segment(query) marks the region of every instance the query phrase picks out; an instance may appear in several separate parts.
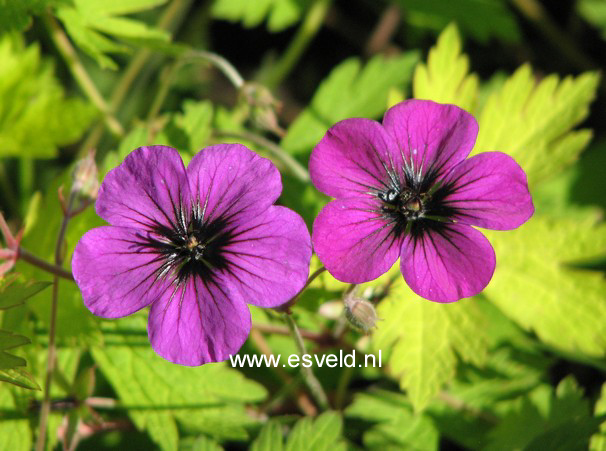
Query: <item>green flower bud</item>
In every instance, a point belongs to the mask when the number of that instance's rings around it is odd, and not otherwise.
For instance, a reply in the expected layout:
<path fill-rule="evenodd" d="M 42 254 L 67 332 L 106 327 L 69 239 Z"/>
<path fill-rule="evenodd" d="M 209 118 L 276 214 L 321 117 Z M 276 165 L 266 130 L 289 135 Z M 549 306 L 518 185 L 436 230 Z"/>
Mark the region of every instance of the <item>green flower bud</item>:
<path fill-rule="evenodd" d="M 374 328 L 378 319 L 376 311 L 372 303 L 354 295 L 347 295 L 344 301 L 346 317 L 353 327 L 362 331 L 367 332 Z"/>

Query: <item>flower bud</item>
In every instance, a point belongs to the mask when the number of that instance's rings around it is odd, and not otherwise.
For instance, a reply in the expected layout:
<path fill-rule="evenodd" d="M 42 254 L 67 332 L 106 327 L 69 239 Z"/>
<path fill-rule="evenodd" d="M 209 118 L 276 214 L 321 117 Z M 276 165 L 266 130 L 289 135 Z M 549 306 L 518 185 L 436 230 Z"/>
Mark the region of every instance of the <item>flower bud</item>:
<path fill-rule="evenodd" d="M 247 82 L 242 87 L 240 92 L 241 98 L 247 105 L 250 119 L 259 128 L 273 132 L 279 135 L 284 133 L 278 122 L 277 113 L 281 107 L 281 102 L 275 99 L 270 90 L 263 85 L 251 82 Z"/>
<path fill-rule="evenodd" d="M 352 296 L 347 296 L 344 301 L 345 307 L 345 314 L 347 319 L 354 328 L 367 332 L 375 327 L 378 317 L 375 309 L 372 303 L 353 294 Z"/>
<path fill-rule="evenodd" d="M 72 192 L 89 199 L 96 199 L 99 189 L 98 169 L 94 159 L 95 155 L 95 152 L 91 150 L 86 157 L 78 161 L 72 174 Z"/>

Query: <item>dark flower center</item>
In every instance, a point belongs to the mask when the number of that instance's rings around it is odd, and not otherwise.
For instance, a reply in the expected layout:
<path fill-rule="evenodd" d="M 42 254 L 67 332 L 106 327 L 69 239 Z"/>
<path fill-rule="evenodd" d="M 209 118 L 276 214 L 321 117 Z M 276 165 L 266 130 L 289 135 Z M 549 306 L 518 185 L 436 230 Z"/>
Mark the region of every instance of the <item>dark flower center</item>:
<path fill-rule="evenodd" d="M 426 211 L 425 204 L 427 196 L 405 187 L 399 190 L 391 189 L 378 193 L 378 197 L 383 201 L 382 210 L 393 217 L 401 216 L 407 221 L 413 221 L 422 217 Z"/>
<path fill-rule="evenodd" d="M 232 238 L 227 221 L 221 218 L 206 222 L 198 217 L 194 212 L 188 222 L 181 214 L 179 223 L 171 223 L 171 228 L 156 223 L 153 230 L 157 238 L 146 237 L 143 244 L 147 248 L 151 248 L 160 254 L 159 258 L 162 262 L 158 276 L 163 276 L 171 273 L 175 275 L 177 281 L 181 283 L 191 276 L 197 275 L 206 280 L 214 278 L 214 270 L 227 268 L 227 260 L 224 254 L 224 249 Z"/>
<path fill-rule="evenodd" d="M 447 203 L 446 198 L 453 190 L 453 186 L 449 184 L 442 184 L 437 178 L 436 171 L 430 169 L 424 173 L 413 171 L 410 166 L 404 166 L 403 171 L 403 180 L 394 172 L 390 171 L 388 174 L 389 182 L 384 185 L 384 189 L 377 192 L 377 196 L 380 201 L 379 212 L 394 225 L 394 233 L 398 236 L 410 233 L 413 237 L 417 237 L 427 230 L 433 230 L 440 231 L 446 224 L 454 221 L 454 217 L 458 212 Z"/>

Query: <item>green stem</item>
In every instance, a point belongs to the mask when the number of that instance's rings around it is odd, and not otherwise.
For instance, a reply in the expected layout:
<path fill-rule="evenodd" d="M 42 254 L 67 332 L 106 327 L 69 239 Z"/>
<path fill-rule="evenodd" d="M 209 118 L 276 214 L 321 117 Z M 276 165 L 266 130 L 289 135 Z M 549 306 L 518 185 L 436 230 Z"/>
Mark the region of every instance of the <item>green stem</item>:
<path fill-rule="evenodd" d="M 234 66 L 225 58 L 217 54 L 211 52 L 200 50 L 196 50 L 186 53 L 184 56 L 185 59 L 202 59 L 209 62 L 219 69 L 230 81 L 237 90 L 241 89 L 245 82 L 244 78 L 240 74 Z"/>
<path fill-rule="evenodd" d="M 42 401 L 39 424 L 39 431 L 36 446 L 36 451 L 43 451 L 45 447 L 48 417 L 50 412 L 51 399 L 50 398 L 52 382 L 56 359 L 56 346 L 55 342 L 56 330 L 56 322 L 58 306 L 59 280 L 59 276 L 55 275 L 53 283 L 51 310 L 49 332 L 49 339 L 43 403 Z M 75 199 L 75 194 L 71 192 L 68 203 L 58 235 L 55 250 L 55 264 L 60 267 L 63 261 L 63 245 L 67 228 L 70 218 L 70 212 Z"/>
<path fill-rule="evenodd" d="M 147 121 L 148 125 L 151 125 L 154 121 L 160 110 L 169 92 L 172 80 L 176 72 L 182 64 L 179 59 L 163 70 L 160 77 L 160 85 L 155 97 L 154 98 L 148 114 Z"/>
<path fill-rule="evenodd" d="M 301 374 L 312 395 L 322 410 L 327 410 L 329 406 L 327 395 L 310 367 L 301 365 Z M 307 353 L 303 339 L 296 323 L 290 314 L 284 314 L 284 318 L 291 332 L 298 350 L 301 357 Z"/>
<path fill-rule="evenodd" d="M 320 28 L 330 7 L 332 0 L 315 0 L 308 11 L 303 22 L 300 26 L 295 36 L 287 49 L 280 59 L 274 64 L 272 69 L 267 77 L 265 84 L 272 90 L 284 80 L 294 67 L 309 44 Z"/>
<path fill-rule="evenodd" d="M 266 148 L 271 155 L 289 168 L 293 175 L 303 182 L 309 182 L 310 179 L 308 170 L 303 166 L 294 158 L 278 145 L 272 141 L 264 137 L 251 132 L 245 132 L 247 131 L 236 133 L 237 132 L 218 131 L 217 134 L 224 137 L 230 138 L 247 140 Z"/>
<path fill-rule="evenodd" d="M 77 53 L 56 19 L 49 14 L 45 17 L 45 21 L 49 29 L 51 37 L 58 50 L 78 84 L 89 99 L 102 113 L 105 121 L 109 129 L 116 135 L 121 136 L 125 133 L 121 124 L 113 115 L 110 107 L 98 90 L 78 57 Z"/>

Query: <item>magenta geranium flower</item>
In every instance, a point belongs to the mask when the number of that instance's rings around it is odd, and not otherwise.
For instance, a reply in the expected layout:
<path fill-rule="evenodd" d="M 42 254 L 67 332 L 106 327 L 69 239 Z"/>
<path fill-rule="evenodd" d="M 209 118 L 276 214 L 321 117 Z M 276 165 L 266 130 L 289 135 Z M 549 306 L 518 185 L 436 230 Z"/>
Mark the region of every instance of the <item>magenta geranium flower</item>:
<path fill-rule="evenodd" d="M 310 161 L 311 180 L 319 190 L 337 199 L 325 206 L 314 222 L 312 237 L 315 251 L 327 269 L 335 278 L 348 283 L 360 283 L 372 280 L 389 270 L 399 257 L 402 273 L 409 286 L 420 296 L 439 302 L 450 302 L 479 293 L 490 282 L 495 266 L 495 253 L 488 240 L 472 226 L 501 230 L 515 229 L 530 218 L 534 211 L 525 173 L 511 157 L 501 152 L 488 152 L 466 159 L 474 145 L 478 131 L 477 121 L 470 114 L 453 105 L 444 105 L 422 100 L 408 100 L 388 109 L 382 124 L 368 119 L 347 119 L 334 125 L 314 149 Z"/>
<path fill-rule="evenodd" d="M 86 305 L 92 313 L 105 318 L 123 317 L 150 305 L 148 333 L 153 350 L 168 360 L 185 365 L 196 365 L 224 360 L 239 350 L 249 334 L 251 321 L 247 303 L 263 307 L 277 307 L 290 299 L 306 284 L 311 256 L 311 243 L 308 231 L 301 217 L 287 208 L 273 205 L 281 193 L 280 175 L 274 164 L 239 144 L 224 144 L 205 148 L 197 154 L 186 169 L 177 151 L 165 146 L 142 147 L 133 151 L 121 165 L 108 173 L 100 189 L 95 211 L 111 225 L 90 230 L 80 240 L 73 255 L 72 270 Z"/>

